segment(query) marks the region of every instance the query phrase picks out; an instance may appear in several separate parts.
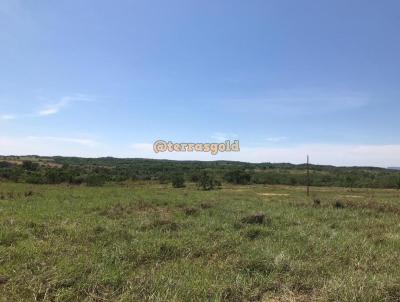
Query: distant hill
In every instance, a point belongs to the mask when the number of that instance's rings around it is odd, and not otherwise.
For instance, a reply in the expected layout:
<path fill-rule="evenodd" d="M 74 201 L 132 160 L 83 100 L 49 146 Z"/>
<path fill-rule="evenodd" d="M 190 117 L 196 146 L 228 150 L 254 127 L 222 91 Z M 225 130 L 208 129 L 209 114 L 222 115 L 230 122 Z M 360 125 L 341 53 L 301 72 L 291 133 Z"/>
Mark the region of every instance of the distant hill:
<path fill-rule="evenodd" d="M 159 172 L 168 168 L 174 170 L 211 169 L 245 169 L 258 171 L 267 170 L 292 170 L 298 170 L 305 171 L 307 164 L 276 163 L 266 162 L 254 163 L 235 161 L 220 160 L 212 161 L 178 160 L 149 159 L 143 158 L 123 158 L 105 157 L 91 158 L 73 157 L 28 155 L 22 156 L 6 155 L 0 155 L 0 161 L 16 164 L 21 164 L 25 161 L 31 161 L 46 166 L 60 167 L 64 165 L 69 165 L 79 167 L 99 167 L 120 168 L 133 167 L 137 170 L 148 169 Z M 400 170 L 400 167 L 392 167 L 384 168 L 368 166 L 346 166 L 318 165 L 310 164 L 310 168 L 314 171 L 327 172 L 366 172 L 385 173 L 396 172 L 392 170 Z"/>

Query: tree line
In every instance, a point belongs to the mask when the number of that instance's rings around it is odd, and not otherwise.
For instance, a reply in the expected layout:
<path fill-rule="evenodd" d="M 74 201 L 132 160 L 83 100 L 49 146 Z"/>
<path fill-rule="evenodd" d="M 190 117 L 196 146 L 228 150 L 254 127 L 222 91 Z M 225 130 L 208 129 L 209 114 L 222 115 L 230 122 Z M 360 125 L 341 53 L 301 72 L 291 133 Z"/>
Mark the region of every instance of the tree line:
<path fill-rule="evenodd" d="M 255 184 L 307 185 L 306 165 L 261 163 L 257 164 L 240 162 L 224 161 L 205 162 L 197 161 L 182 161 L 139 159 L 95 158 L 59 157 L 39 157 L 0 157 L 0 180 L 5 181 L 21 182 L 36 184 L 52 184 L 67 183 L 75 185 L 85 184 L 89 186 L 100 186 L 108 182 L 121 182 L 129 180 L 146 180 L 157 181 L 161 183 L 170 183 L 175 187 L 182 187 L 187 182 L 196 182 L 204 189 L 212 189 L 220 186 L 223 182 L 240 185 Z M 400 171 L 388 169 L 369 167 L 342 167 L 311 165 L 311 186 L 334 186 L 356 188 L 393 188 L 400 189 Z"/>

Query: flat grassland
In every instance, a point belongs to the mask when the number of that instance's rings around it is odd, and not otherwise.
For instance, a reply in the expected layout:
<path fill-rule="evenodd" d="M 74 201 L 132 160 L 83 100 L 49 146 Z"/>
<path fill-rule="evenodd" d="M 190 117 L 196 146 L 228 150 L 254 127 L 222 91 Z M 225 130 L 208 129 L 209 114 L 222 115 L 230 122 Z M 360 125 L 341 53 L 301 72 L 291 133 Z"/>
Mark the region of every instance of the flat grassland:
<path fill-rule="evenodd" d="M 400 192 L 395 190 L 324 188 L 312 188 L 312 196 L 307 198 L 303 187 L 265 186 L 226 186 L 216 191 L 201 191 L 191 184 L 182 189 L 174 189 L 166 185 L 133 182 L 124 184 L 97 187 L 0 183 L 0 301 L 364 301 L 400 301 Z"/>

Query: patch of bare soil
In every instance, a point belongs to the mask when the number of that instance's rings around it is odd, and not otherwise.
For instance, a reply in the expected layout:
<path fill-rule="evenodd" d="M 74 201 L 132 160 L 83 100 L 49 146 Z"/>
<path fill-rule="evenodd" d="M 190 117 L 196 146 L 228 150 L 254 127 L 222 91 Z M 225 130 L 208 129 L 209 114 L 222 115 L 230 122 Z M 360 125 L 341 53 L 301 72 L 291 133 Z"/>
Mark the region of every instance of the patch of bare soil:
<path fill-rule="evenodd" d="M 245 189 L 236 189 L 226 188 L 222 190 L 224 190 L 224 191 L 239 192 L 245 191 Z"/>
<path fill-rule="evenodd" d="M 259 195 L 268 196 L 289 196 L 289 194 L 285 193 L 258 193 Z"/>

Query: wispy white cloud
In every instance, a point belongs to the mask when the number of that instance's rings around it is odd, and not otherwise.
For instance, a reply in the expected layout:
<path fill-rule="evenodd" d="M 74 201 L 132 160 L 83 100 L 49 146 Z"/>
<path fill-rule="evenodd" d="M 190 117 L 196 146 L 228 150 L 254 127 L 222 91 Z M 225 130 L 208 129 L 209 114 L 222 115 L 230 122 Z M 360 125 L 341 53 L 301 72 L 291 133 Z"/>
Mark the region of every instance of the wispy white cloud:
<path fill-rule="evenodd" d="M 2 114 L 4 115 L 0 115 L 0 120 L 12 120 L 16 118 L 15 115 L 7 114 Z"/>
<path fill-rule="evenodd" d="M 42 116 L 51 115 L 56 113 L 60 110 L 61 106 L 60 104 L 55 104 L 51 106 L 50 106 L 45 109 L 40 110 L 38 113 L 38 115 Z"/>
<path fill-rule="evenodd" d="M 76 95 L 66 96 L 62 97 L 59 101 L 47 104 L 35 112 L 20 114 L 6 114 L 0 115 L 0 120 L 10 120 L 26 118 L 40 117 L 44 117 L 56 114 L 60 112 L 60 111 L 73 103 L 78 102 L 90 102 L 94 101 L 94 98 L 87 95 L 81 94 L 74 94 Z"/>
<path fill-rule="evenodd" d="M 278 136 L 274 137 L 268 137 L 266 140 L 270 142 L 278 142 L 283 141 L 289 139 L 285 136 Z"/>
<path fill-rule="evenodd" d="M 237 134 L 233 133 L 217 132 L 216 132 L 212 134 L 211 139 L 217 142 L 223 142 L 227 140 L 237 139 Z"/>
<path fill-rule="evenodd" d="M 68 106 L 70 103 L 75 102 L 84 102 L 91 101 L 93 100 L 89 97 L 85 95 L 79 94 L 72 96 L 66 96 L 61 98 L 60 101 L 50 104 L 47 105 L 43 108 L 41 109 L 36 113 L 40 116 L 45 116 L 52 115 L 57 113 L 62 109 Z"/>

